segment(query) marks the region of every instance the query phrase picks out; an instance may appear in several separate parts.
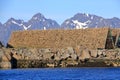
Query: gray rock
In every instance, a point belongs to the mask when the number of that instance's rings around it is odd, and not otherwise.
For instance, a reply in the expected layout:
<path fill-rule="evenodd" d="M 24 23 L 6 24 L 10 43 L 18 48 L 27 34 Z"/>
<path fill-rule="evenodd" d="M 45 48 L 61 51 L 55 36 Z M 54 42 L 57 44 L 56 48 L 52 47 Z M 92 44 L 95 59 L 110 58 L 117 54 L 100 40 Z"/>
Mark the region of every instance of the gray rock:
<path fill-rule="evenodd" d="M 104 57 L 106 56 L 106 52 L 104 50 L 102 54 Z"/>
<path fill-rule="evenodd" d="M 45 53 L 51 53 L 50 49 L 46 48 L 48 49 L 42 49 L 42 52 Z"/>
<path fill-rule="evenodd" d="M 103 50 L 97 50 L 97 54 L 100 55 L 104 54 L 103 53 Z"/>
<path fill-rule="evenodd" d="M 67 50 L 69 54 L 74 54 L 74 49 L 71 47 L 67 47 Z"/>
<path fill-rule="evenodd" d="M 43 55 L 43 59 L 46 60 L 48 59 L 51 60 L 51 57 L 54 55 L 51 53 L 46 53 Z"/>
<path fill-rule="evenodd" d="M 61 56 L 62 56 L 60 52 L 59 51 L 53 56 L 55 57 L 54 60 L 61 60 Z"/>
<path fill-rule="evenodd" d="M 96 58 L 98 54 L 97 55 L 97 50 L 90 50 L 90 54 L 92 58 L 93 57 Z"/>
<path fill-rule="evenodd" d="M 64 59 L 68 58 L 70 55 L 69 53 L 65 53 L 63 54 L 62 54 L 61 58 Z"/>
<path fill-rule="evenodd" d="M 90 50 L 83 50 L 80 56 L 79 55 L 79 59 L 83 60 L 87 58 L 91 58 L 89 51 Z"/>
<path fill-rule="evenodd" d="M 73 60 L 76 60 L 77 59 L 77 55 L 76 54 L 72 54 L 70 55 Z"/>
<path fill-rule="evenodd" d="M 0 65 L 1 68 L 6 69 L 11 68 L 11 63 L 9 62 L 1 62 Z"/>

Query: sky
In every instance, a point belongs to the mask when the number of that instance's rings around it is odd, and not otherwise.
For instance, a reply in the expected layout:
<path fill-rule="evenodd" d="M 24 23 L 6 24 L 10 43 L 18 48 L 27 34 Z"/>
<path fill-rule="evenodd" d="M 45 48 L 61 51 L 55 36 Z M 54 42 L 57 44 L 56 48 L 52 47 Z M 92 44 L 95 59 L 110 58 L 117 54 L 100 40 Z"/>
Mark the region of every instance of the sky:
<path fill-rule="evenodd" d="M 0 22 L 3 24 L 10 18 L 12 17 L 16 19 L 21 19 L 25 21 L 27 21 L 31 19 L 33 15 L 37 14 L 35 13 L 40 13 L 44 15 L 46 18 L 55 20 L 60 24 L 67 19 L 74 16 L 75 14 L 80 13 L 84 13 L 93 14 L 104 17 L 105 18 L 109 18 L 116 17 L 120 18 L 120 0 L 0 0 Z"/>

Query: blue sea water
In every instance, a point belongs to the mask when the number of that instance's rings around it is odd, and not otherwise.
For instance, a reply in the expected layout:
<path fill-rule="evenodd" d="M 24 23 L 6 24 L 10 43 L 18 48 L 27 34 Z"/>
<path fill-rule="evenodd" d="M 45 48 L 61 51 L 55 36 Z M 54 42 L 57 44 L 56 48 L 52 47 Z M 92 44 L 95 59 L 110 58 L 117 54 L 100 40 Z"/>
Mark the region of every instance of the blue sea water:
<path fill-rule="evenodd" d="M 4 70 L 0 70 L 0 80 L 120 80 L 120 68 L 38 68 L 36 69 L 14 69 Z"/>

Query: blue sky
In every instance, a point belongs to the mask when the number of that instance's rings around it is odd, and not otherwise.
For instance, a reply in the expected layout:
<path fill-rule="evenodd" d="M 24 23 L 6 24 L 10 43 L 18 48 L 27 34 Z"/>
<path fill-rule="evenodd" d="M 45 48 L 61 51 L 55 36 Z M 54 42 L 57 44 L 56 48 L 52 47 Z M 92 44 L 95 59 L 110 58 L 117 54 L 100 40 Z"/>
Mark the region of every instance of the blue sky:
<path fill-rule="evenodd" d="M 60 24 L 65 20 L 73 16 L 77 13 L 88 13 L 93 14 L 107 18 L 117 17 L 120 18 L 120 0 L 0 0 L 0 22 L 5 23 L 8 19 L 12 17 L 16 19 L 23 19 L 24 21 L 28 21 L 33 15 L 39 12 L 43 14 L 46 18 L 54 19 L 55 20 Z"/>

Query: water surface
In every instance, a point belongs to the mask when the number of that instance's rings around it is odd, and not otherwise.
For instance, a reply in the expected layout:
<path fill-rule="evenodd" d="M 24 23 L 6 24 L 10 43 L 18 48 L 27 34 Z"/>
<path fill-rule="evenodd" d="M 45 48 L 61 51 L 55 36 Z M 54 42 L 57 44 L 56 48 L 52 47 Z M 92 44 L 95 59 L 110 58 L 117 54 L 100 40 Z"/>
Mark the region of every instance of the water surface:
<path fill-rule="evenodd" d="M 0 70 L 0 80 L 120 80 L 120 68 L 38 68 L 36 69 L 16 69 L 4 70 Z"/>

